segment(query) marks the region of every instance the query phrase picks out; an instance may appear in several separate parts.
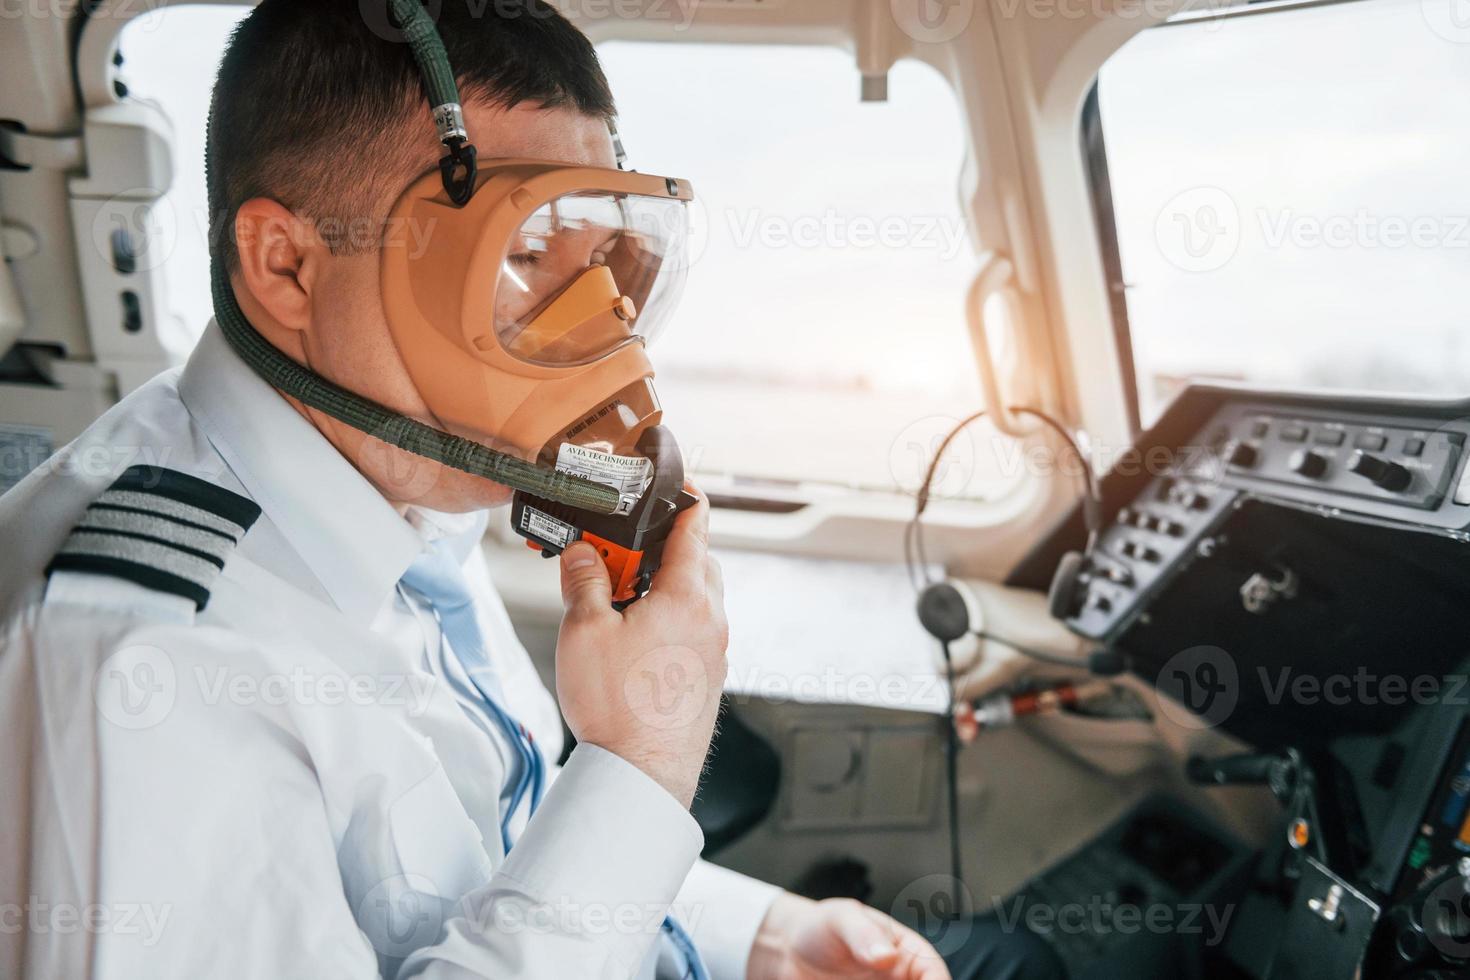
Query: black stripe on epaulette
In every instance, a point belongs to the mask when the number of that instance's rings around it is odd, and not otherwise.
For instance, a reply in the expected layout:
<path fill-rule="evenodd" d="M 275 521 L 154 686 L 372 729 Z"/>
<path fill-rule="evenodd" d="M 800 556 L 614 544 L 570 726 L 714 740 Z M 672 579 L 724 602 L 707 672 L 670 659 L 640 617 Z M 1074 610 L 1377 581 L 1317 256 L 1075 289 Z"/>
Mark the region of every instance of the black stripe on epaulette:
<path fill-rule="evenodd" d="M 191 580 L 150 566 L 103 556 L 76 554 L 78 555 L 57 555 L 47 567 L 47 574 L 56 571 L 64 571 L 95 574 L 132 581 L 154 591 L 178 595 L 193 601 L 197 610 L 202 610 L 208 603 L 211 591 Z"/>
<path fill-rule="evenodd" d="M 134 582 L 146 588 L 187 598 L 202 610 L 209 600 L 211 585 L 224 566 L 224 557 L 260 516 L 260 507 L 247 498 L 183 473 L 154 466 L 134 466 L 125 471 L 99 500 L 92 504 L 46 568 L 47 574 L 57 571 L 104 575 Z"/>
<path fill-rule="evenodd" d="M 238 494 L 184 473 L 150 465 L 136 465 L 127 469 L 111 486 L 111 490 L 124 490 L 155 494 L 203 509 L 235 523 L 248 530 L 260 514 L 260 507 L 254 502 Z"/>

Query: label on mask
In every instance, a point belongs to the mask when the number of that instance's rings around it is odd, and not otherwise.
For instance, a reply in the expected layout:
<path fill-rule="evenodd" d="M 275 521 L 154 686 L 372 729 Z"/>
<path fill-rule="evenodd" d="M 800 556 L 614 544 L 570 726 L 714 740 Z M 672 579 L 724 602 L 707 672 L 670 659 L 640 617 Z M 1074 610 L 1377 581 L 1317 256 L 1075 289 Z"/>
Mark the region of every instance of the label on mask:
<path fill-rule="evenodd" d="M 555 469 L 616 489 L 622 498 L 617 513 L 621 515 L 630 513 L 651 480 L 652 461 L 645 457 L 616 455 L 565 442 L 559 449 Z"/>
<path fill-rule="evenodd" d="M 560 549 L 564 549 L 577 539 L 578 533 L 575 527 L 530 506 L 525 506 L 522 511 L 521 518 L 522 530 L 545 542 L 549 543 Z"/>

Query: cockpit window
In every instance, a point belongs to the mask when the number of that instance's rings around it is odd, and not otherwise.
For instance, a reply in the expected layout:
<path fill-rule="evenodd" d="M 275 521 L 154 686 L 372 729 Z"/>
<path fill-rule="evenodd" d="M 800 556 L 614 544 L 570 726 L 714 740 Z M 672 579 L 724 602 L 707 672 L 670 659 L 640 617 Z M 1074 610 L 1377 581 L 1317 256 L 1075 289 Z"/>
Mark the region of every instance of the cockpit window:
<path fill-rule="evenodd" d="M 1213 377 L 1265 383 L 1450 395 L 1470 395 L 1470 337 L 1466 313 L 1470 286 L 1470 196 L 1465 195 L 1464 162 L 1470 159 L 1470 27 L 1461 0 L 1365 0 L 1172 24 L 1141 33 L 1114 55 L 1100 72 L 1099 101 L 1143 421 L 1147 424 L 1189 377 Z"/>

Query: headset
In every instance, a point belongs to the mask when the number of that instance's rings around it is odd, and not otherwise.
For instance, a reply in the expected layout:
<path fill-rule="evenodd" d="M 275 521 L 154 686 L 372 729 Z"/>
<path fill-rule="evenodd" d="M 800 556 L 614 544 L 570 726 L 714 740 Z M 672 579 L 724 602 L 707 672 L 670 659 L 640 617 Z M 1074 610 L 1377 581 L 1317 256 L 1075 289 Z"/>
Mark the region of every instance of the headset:
<path fill-rule="evenodd" d="M 959 421 L 943 438 L 932 457 L 916 496 L 915 510 L 904 534 L 905 561 L 917 593 L 916 611 L 922 627 L 942 645 L 947 668 L 953 670 L 951 645 L 968 636 L 999 644 L 1035 660 L 1057 666 L 1085 670 L 1099 676 L 1115 676 L 1126 667 L 1120 655 L 1109 649 L 1094 651 L 1084 659 L 1062 657 L 1030 648 L 987 632 L 984 626 L 983 608 L 974 590 L 959 578 L 930 579 L 921 520 L 929 504 L 939 464 L 955 438 L 988 413 L 982 409 Z M 1072 432 L 1054 417 L 1038 409 L 1016 405 L 1009 410 L 1014 414 L 1034 418 L 1059 436 L 1078 459 L 1082 484 L 1081 505 L 1087 536 L 1083 551 L 1068 551 L 1058 564 L 1048 595 L 1048 609 L 1057 619 L 1066 619 L 1082 595 L 1090 574 L 1104 566 L 1111 572 L 1120 567 L 1097 551 L 1102 524 L 1103 501 L 1096 473 L 1082 447 L 1086 437 Z"/>

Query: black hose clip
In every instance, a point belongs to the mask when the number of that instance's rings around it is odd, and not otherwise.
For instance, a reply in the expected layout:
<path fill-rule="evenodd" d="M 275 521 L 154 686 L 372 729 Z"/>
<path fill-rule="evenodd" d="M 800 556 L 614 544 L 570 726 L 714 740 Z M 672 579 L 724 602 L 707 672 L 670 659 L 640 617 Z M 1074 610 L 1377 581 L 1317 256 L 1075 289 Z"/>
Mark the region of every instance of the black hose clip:
<path fill-rule="evenodd" d="M 440 161 L 439 165 L 444 188 L 450 199 L 457 206 L 463 207 L 469 200 L 475 188 L 477 172 L 477 152 L 475 146 L 461 137 L 452 137 L 444 142 L 448 152 Z"/>

